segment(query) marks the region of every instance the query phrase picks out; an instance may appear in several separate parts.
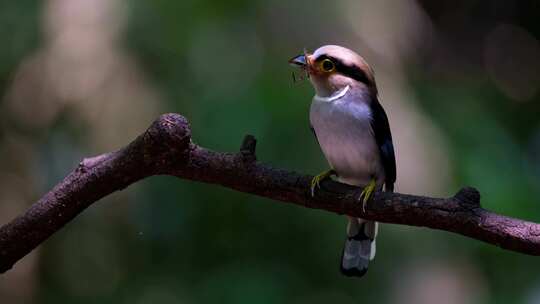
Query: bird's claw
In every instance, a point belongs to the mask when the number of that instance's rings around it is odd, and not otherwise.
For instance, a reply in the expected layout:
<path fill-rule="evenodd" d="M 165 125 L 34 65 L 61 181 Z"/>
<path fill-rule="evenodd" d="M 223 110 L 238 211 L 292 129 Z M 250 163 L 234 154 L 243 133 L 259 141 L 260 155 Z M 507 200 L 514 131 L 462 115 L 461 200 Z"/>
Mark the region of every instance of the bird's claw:
<path fill-rule="evenodd" d="M 314 197 L 315 195 L 315 188 L 320 188 L 320 182 L 321 182 L 325 179 L 333 175 L 335 175 L 335 171 L 332 169 L 325 171 L 315 176 L 314 177 L 311 181 L 311 196 Z"/>
<path fill-rule="evenodd" d="M 362 200 L 362 209 L 364 213 L 365 211 L 365 206 L 367 202 L 370 198 L 376 187 L 376 183 L 374 179 L 371 179 L 369 183 L 365 186 L 360 195 L 358 200 Z"/>

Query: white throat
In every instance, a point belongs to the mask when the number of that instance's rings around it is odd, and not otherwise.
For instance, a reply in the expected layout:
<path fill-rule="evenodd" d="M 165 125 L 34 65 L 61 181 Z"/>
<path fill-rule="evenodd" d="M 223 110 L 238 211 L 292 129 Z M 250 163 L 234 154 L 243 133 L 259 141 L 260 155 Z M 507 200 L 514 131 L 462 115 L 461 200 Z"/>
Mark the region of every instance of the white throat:
<path fill-rule="evenodd" d="M 321 97 L 317 95 L 315 97 L 317 100 L 325 102 L 331 102 L 341 98 L 342 97 L 347 93 L 350 88 L 350 87 L 348 84 L 346 87 L 335 93 L 330 96 L 326 97 Z"/>

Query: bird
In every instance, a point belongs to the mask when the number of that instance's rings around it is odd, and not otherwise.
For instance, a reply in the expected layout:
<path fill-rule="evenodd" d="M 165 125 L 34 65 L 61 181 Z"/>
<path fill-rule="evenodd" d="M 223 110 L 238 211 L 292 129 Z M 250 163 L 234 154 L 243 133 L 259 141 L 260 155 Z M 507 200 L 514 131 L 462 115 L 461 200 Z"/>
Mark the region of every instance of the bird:
<path fill-rule="evenodd" d="M 393 192 L 396 179 L 396 160 L 388 117 L 379 100 L 378 93 L 373 70 L 363 58 L 355 52 L 345 47 L 334 45 L 323 45 L 311 54 L 305 51 L 289 60 L 290 64 L 303 70 L 309 79 L 315 92 L 310 108 L 309 116 L 310 126 L 330 168 L 314 177 L 311 182 L 311 195 L 313 196 L 323 180 L 335 175 L 336 181 L 363 188 L 358 199 L 364 208 L 374 191 L 386 191 Z M 347 235 L 341 257 L 340 270 L 345 276 L 360 277 L 366 274 L 369 262 L 375 257 L 378 222 L 348 216 Z"/>

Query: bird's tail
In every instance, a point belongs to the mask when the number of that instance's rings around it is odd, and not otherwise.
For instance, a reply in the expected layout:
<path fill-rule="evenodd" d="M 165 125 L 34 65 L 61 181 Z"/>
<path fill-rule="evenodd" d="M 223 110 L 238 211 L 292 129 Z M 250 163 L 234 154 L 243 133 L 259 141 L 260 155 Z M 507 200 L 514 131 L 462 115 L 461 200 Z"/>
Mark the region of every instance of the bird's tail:
<path fill-rule="evenodd" d="M 374 221 L 369 221 L 362 219 L 349 217 L 349 223 L 347 229 L 347 237 L 343 251 L 340 267 L 341 272 L 346 276 L 352 276 L 361 277 L 367 272 L 369 261 L 374 258 L 376 250 L 376 244 L 375 240 L 378 228 L 378 223 Z"/>

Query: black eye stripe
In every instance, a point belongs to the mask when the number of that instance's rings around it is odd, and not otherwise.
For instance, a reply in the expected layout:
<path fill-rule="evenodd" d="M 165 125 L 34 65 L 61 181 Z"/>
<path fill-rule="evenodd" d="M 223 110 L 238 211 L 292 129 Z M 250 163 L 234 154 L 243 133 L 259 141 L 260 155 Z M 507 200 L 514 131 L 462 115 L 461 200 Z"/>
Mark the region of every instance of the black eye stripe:
<path fill-rule="evenodd" d="M 331 60 L 335 65 L 336 71 L 344 75 L 363 83 L 370 86 L 370 81 L 365 72 L 356 66 L 345 65 L 342 61 L 336 58 L 329 56 L 325 55 L 321 55 L 315 59 L 315 62 L 319 62 L 325 59 Z"/>
<path fill-rule="evenodd" d="M 355 66 L 349 66 L 341 64 L 336 64 L 336 70 L 342 74 L 365 84 L 369 85 L 371 83 L 370 82 L 367 76 L 364 72 L 364 71 Z"/>

